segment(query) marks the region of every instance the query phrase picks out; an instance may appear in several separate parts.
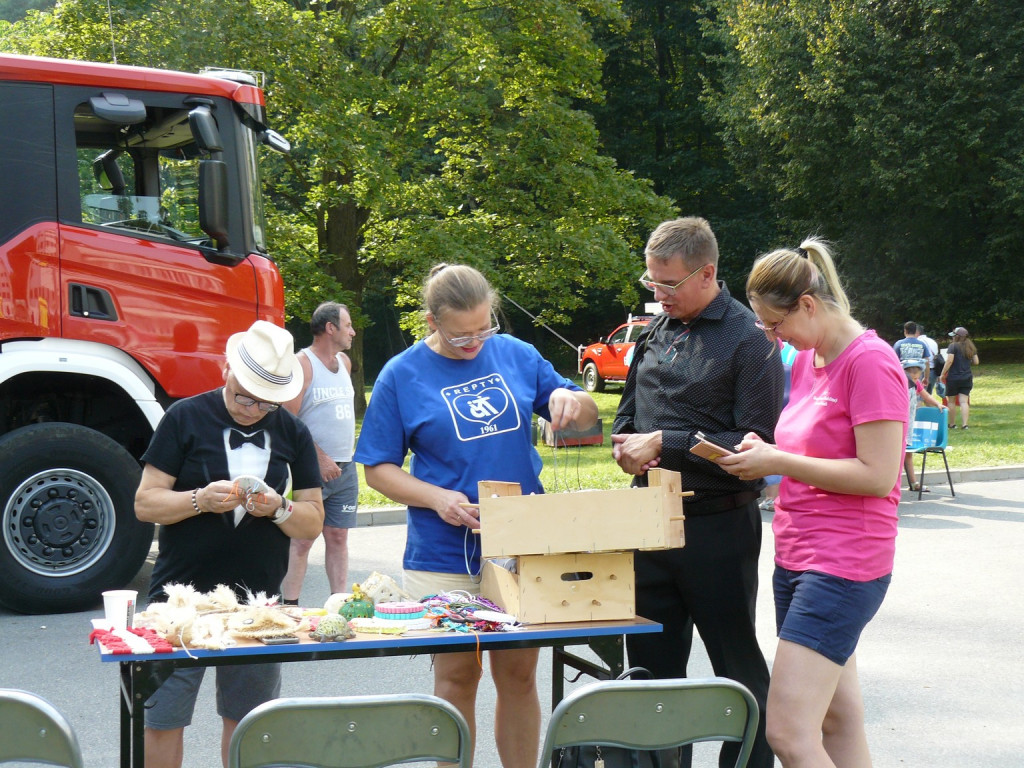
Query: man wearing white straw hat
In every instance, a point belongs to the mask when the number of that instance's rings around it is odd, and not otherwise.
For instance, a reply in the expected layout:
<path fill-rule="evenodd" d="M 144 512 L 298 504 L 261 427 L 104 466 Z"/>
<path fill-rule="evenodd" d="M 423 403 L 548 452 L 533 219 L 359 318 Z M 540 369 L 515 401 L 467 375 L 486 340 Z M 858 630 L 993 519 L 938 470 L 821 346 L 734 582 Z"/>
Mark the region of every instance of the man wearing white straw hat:
<path fill-rule="evenodd" d="M 223 387 L 174 403 L 167 411 L 142 458 L 145 465 L 135 501 L 138 519 L 160 524 L 159 549 L 149 593 L 150 601 L 165 601 L 164 584 L 189 584 L 202 593 L 226 583 L 243 599 L 246 592 L 277 595 L 288 566 L 290 538 L 315 538 L 321 531 L 324 517 L 317 457 L 308 428 L 281 406 L 302 390 L 303 376 L 289 331 L 265 321 L 257 321 L 246 331 L 229 337 Z M 184 727 L 189 726 L 204 668 L 177 669 L 146 702 L 145 754 L 147 768 L 180 768 L 183 762 Z M 280 664 L 252 666 L 232 666 L 217 668 L 217 708 L 223 722 L 223 743 L 225 750 L 237 723 L 251 708 L 280 695 Z"/>

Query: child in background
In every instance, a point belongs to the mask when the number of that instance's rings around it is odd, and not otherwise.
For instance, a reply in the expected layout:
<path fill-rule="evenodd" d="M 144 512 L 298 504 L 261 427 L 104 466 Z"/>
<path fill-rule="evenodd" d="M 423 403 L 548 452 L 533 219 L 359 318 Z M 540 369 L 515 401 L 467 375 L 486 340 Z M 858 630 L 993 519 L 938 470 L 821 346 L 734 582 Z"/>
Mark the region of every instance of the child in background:
<path fill-rule="evenodd" d="M 920 359 L 909 359 L 901 361 L 906 375 L 908 383 L 908 399 L 909 403 L 907 441 L 909 446 L 919 400 L 923 400 L 927 405 L 946 410 L 940 401 L 927 392 L 920 379 L 923 373 L 925 361 Z M 905 455 L 905 468 L 909 483 L 910 491 L 921 491 L 920 483 L 916 479 L 912 452 L 908 451 Z M 928 492 L 929 490 L 926 486 L 923 491 Z"/>

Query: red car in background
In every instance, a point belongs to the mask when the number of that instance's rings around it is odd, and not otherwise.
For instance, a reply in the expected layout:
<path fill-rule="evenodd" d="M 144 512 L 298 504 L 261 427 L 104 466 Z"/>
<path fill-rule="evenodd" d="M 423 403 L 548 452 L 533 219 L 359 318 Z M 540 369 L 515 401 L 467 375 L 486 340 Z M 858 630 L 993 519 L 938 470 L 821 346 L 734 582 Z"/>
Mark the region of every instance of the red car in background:
<path fill-rule="evenodd" d="M 634 316 L 630 315 L 627 322 L 618 327 L 607 337 L 602 337 L 595 343 L 578 348 L 578 371 L 583 377 L 583 388 L 589 392 L 604 392 L 606 382 L 624 382 L 626 377 L 633 347 L 644 327 L 653 319 L 653 315 Z"/>

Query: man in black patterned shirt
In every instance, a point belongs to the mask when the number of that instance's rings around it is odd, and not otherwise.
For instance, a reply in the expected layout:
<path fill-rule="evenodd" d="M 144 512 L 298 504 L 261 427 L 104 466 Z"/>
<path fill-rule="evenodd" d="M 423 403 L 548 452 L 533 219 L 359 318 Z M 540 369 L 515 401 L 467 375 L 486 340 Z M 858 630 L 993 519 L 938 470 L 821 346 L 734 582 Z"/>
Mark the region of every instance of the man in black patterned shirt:
<path fill-rule="evenodd" d="M 780 358 L 764 332 L 755 327 L 755 316 L 717 280 L 718 242 L 706 219 L 690 217 L 662 223 L 652 234 L 645 249 L 646 271 L 641 279 L 665 312 L 649 324 L 638 340 L 613 428 L 613 455 L 623 471 L 635 476 L 634 485 L 647 485 L 646 470 L 656 466 L 682 473 L 682 488 L 696 494 L 685 501 L 685 548 L 635 553 L 637 613 L 665 626 L 661 634 L 629 637 L 627 643 L 630 664 L 648 668 L 655 678 L 686 677 L 694 625 L 698 629 L 716 674 L 739 681 L 752 691 L 762 710 L 757 739 L 749 765 L 755 768 L 771 768 L 775 762 L 764 735 L 764 711 L 770 672 L 755 636 L 755 613 L 762 525 L 757 502 L 762 481 L 744 482 L 720 470 L 715 463 L 690 453 L 699 430 L 721 445 L 735 445 L 750 431 L 770 442 L 782 405 L 784 375 Z M 725 743 L 720 764 L 733 766 L 740 744 Z M 689 750 L 685 751 L 682 765 L 689 765 Z"/>

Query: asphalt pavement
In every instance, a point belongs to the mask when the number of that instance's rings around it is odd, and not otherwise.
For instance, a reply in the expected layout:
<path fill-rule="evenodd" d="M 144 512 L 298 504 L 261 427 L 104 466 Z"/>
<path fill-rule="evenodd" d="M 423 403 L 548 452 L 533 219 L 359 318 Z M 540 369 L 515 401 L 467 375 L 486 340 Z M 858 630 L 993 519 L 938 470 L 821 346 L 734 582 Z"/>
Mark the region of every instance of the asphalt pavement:
<path fill-rule="evenodd" d="M 919 502 L 916 493 L 903 492 L 894 579 L 883 607 L 862 636 L 858 656 L 870 743 L 876 768 L 1018 768 L 1024 764 L 1024 603 L 1022 555 L 1024 545 L 1024 466 L 954 473 L 956 497 L 951 497 L 940 468 L 925 479 L 932 490 Z M 100 664 L 95 648 L 88 646 L 89 619 L 103 615 L 100 605 L 90 612 L 47 616 L 24 616 L 0 609 L 0 686 L 26 689 L 46 697 L 69 718 L 82 744 L 87 768 L 111 768 L 118 764 L 118 678 L 116 664 Z M 432 680 L 428 657 L 408 657 L 287 664 L 284 670 L 283 695 L 334 695 L 379 692 L 431 692 Z M 388 509 L 364 511 L 350 537 L 352 581 L 359 581 L 375 570 L 399 577 L 404 534 L 401 514 Z M 186 731 L 185 766 L 189 768 L 219 767 L 219 720 L 214 713 L 212 678 L 204 684 L 192 726 Z M 771 663 L 775 644 L 770 587 L 772 541 L 770 523 L 766 516 L 757 633 Z M 494 689 L 485 677 L 478 703 L 479 731 L 476 764 L 480 768 L 500 768 L 489 726 L 493 721 Z M 302 599 L 304 605 L 320 604 L 327 596 L 322 546 L 315 546 Z M 543 650 L 538 681 L 545 710 L 550 697 L 550 651 Z M 696 642 L 691 676 L 712 675 L 700 644 Z M 714 749 L 702 744 L 696 752 L 694 766 L 717 766 Z M 147 566 L 132 585 L 144 593 L 150 572 Z"/>

